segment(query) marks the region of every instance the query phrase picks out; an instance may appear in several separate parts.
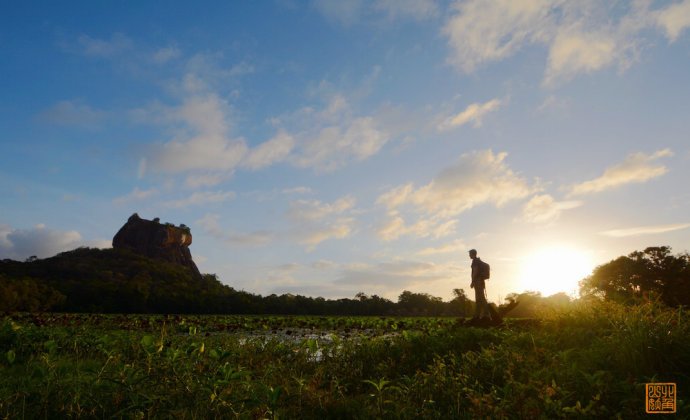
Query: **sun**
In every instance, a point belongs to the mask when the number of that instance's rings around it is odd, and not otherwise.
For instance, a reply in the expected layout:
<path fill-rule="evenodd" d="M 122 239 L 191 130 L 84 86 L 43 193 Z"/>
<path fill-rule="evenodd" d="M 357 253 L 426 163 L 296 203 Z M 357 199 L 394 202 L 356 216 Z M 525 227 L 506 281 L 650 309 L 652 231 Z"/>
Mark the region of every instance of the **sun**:
<path fill-rule="evenodd" d="M 578 282 L 591 273 L 593 268 L 593 264 L 589 253 L 570 246 L 556 245 L 542 248 L 530 254 L 523 260 L 521 270 L 521 284 L 526 291 L 539 291 L 544 297 L 560 292 L 564 292 L 569 295 L 576 296 L 578 292 Z"/>

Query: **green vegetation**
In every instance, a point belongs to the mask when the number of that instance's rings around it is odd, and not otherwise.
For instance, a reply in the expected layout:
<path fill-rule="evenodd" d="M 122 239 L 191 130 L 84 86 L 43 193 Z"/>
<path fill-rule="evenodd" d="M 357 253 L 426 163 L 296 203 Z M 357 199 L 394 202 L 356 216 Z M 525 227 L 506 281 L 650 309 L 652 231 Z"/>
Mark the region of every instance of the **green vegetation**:
<path fill-rule="evenodd" d="M 474 311 L 474 302 L 468 298 L 463 289 L 454 289 L 454 299 L 447 302 L 426 293 L 402 292 L 396 302 L 374 295 L 369 296 L 362 292 L 351 298 L 332 300 L 288 294 L 262 296 L 234 289 L 221 283 L 215 275 L 209 274 L 196 278 L 190 270 L 179 265 L 138 255 L 126 249 L 98 249 L 80 248 L 45 259 L 32 258 L 23 262 L 8 260 L 0 260 L 0 312 L 24 311 L 31 312 L 44 311 L 98 313 L 164 313 L 213 314 L 369 315 L 424 316 L 471 316 Z M 533 317 L 539 310 L 565 305 L 571 300 L 565 295 L 543 298 L 535 292 L 508 296 L 520 302 L 516 316 Z"/>
<path fill-rule="evenodd" d="M 234 289 L 221 283 L 215 275 L 207 274 L 197 279 L 189 269 L 179 265 L 138 255 L 126 249 L 98 249 L 81 248 L 44 259 L 31 259 L 24 262 L 9 260 L 0 260 L 0 311 L 48 311 L 104 313 L 173 313 L 254 314 L 369 315 L 465 316 L 472 313 L 474 305 L 459 288 L 453 301 L 445 302 L 428 294 L 403 291 L 397 303 L 376 295 L 368 296 L 361 292 L 353 299 L 330 300 L 287 294 L 262 296 Z"/>
<path fill-rule="evenodd" d="M 551 418 L 605 417 L 636 418 L 644 416 L 644 383 L 668 381 L 678 383 L 678 415 L 690 416 L 687 390 L 690 385 L 690 326 L 687 312 L 653 303 L 630 307 L 619 304 L 595 301 L 546 314 L 538 325 L 510 321 L 501 329 L 468 328 L 456 325 L 453 318 L 221 316 L 150 316 L 55 314 L 16 314 L 0 320 L 0 418 L 124 417 L 129 418 L 372 418 Z"/>
<path fill-rule="evenodd" d="M 690 256 L 687 252 L 673 256 L 670 247 L 661 247 L 649 247 L 642 251 L 636 251 L 626 256 L 622 256 L 595 269 L 591 276 L 583 280 L 581 287 L 581 294 L 598 296 L 608 300 L 613 300 L 626 303 L 636 303 L 650 299 L 650 296 L 660 296 L 662 301 L 669 306 L 676 307 L 683 305 L 690 306 Z"/>

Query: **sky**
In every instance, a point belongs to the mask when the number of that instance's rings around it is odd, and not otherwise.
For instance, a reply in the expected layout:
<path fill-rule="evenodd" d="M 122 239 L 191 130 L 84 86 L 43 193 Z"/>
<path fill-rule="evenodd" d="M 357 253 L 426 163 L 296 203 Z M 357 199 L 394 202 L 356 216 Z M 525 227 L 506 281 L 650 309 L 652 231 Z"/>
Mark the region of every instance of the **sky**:
<path fill-rule="evenodd" d="M 214 273 L 227 285 L 261 295 L 289 293 L 330 298 L 354 297 L 358 291 L 395 300 L 404 289 L 450 299 L 456 287 L 470 293 L 468 249 L 475 248 L 492 269 L 486 292 L 492 302 L 523 291 L 576 293 L 577 282 L 600 264 L 649 246 L 671 245 L 674 253 L 689 251 L 690 217 L 690 0 L 653 1 L 466 0 L 268 0 L 234 1 L 3 2 L 0 15 L 0 258 L 48 257 L 80 246 L 105 247 L 132 213 L 192 228 L 192 256 L 203 273 Z"/>

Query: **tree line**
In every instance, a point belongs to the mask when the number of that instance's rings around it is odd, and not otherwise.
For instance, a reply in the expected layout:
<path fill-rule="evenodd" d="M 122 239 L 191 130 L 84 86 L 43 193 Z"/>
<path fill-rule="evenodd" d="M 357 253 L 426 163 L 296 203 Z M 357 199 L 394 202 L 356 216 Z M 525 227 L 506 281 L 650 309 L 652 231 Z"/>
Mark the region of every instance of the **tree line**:
<path fill-rule="evenodd" d="M 171 313 L 341 315 L 472 316 L 475 304 L 462 289 L 455 289 L 450 301 L 424 293 L 403 291 L 396 301 L 361 292 L 352 298 L 330 299 L 289 294 L 263 296 L 236 289 L 224 284 L 213 274 L 204 274 L 200 280 L 194 279 L 187 268 L 167 262 L 148 258 L 123 249 L 103 249 L 80 248 L 45 259 L 31 258 L 23 262 L 5 259 L 0 262 L 0 311 L 44 311 L 110 313 Z M 690 255 L 686 254 L 672 255 L 670 247 L 652 247 L 618 258 L 595 269 L 592 274 L 581 282 L 581 297 L 612 300 L 633 304 L 654 298 L 674 307 L 690 304 Z M 520 304 L 509 316 L 534 317 L 540 310 L 568 305 L 572 300 L 563 293 L 544 298 L 535 291 L 508 295 L 507 301 L 516 300 Z"/>

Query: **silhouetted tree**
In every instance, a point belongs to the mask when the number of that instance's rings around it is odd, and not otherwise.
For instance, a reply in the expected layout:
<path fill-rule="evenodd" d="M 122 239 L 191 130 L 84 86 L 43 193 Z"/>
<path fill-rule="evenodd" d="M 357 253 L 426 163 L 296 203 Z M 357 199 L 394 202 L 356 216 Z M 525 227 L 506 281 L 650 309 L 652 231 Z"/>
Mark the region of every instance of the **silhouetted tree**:
<path fill-rule="evenodd" d="M 581 295 L 587 296 L 592 295 L 623 302 L 634 303 L 649 297 L 649 293 L 659 296 L 664 303 L 671 306 L 690 305 L 690 257 L 687 253 L 675 255 L 671 255 L 671 248 L 667 246 L 649 247 L 642 251 L 635 251 L 627 256 L 623 256 L 597 267 L 592 274 L 583 280 L 580 285 Z"/>

